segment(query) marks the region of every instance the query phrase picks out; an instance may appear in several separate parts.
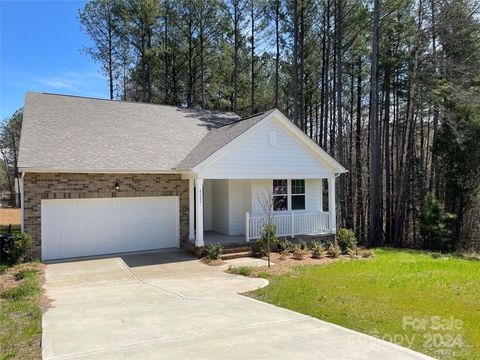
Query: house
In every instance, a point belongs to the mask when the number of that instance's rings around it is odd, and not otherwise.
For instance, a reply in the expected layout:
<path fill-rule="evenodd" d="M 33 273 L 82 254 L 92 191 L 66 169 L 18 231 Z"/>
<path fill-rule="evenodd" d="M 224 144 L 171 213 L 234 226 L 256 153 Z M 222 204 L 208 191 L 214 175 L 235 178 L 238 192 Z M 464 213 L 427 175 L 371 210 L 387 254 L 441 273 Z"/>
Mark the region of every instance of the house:
<path fill-rule="evenodd" d="M 275 109 L 243 119 L 232 113 L 193 110 L 170 106 L 124 102 L 71 96 L 28 92 L 26 96 L 19 159 L 21 178 L 22 229 L 33 236 L 31 254 L 45 260 L 174 247 L 189 243 L 201 247 L 213 241 L 248 241 L 258 238 L 265 216 L 261 204 L 261 197 L 274 192 L 274 218 L 279 236 L 335 233 L 335 177 L 346 171 L 343 167 L 301 131 L 279 111 Z"/>

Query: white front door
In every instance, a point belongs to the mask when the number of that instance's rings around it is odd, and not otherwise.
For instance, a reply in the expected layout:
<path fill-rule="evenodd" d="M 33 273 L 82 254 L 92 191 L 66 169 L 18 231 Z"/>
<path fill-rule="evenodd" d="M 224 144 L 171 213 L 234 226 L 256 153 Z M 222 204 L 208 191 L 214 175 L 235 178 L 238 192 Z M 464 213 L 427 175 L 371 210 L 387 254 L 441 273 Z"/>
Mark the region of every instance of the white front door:
<path fill-rule="evenodd" d="M 179 201 L 177 196 L 167 196 L 165 197 L 146 197 L 45 200 L 41 203 L 42 260 L 46 260 L 146 250 L 174 247 L 179 247 Z"/>

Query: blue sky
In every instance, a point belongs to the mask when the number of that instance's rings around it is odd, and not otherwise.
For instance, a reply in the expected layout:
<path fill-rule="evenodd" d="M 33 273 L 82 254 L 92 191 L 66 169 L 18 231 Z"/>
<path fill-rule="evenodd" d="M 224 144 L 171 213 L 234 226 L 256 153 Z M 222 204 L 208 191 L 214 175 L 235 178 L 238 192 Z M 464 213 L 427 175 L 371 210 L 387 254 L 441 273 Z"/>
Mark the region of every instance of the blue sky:
<path fill-rule="evenodd" d="M 0 0 L 0 120 L 12 115 L 15 110 L 23 106 L 25 91 L 47 92 L 107 98 L 108 94 L 108 82 L 99 72 L 99 65 L 95 63 L 87 56 L 80 52 L 82 47 L 91 45 L 89 39 L 81 30 L 77 15 L 79 8 L 83 7 L 86 1 L 63 0 L 51 1 L 34 0 L 30 1 L 14 0 Z"/>

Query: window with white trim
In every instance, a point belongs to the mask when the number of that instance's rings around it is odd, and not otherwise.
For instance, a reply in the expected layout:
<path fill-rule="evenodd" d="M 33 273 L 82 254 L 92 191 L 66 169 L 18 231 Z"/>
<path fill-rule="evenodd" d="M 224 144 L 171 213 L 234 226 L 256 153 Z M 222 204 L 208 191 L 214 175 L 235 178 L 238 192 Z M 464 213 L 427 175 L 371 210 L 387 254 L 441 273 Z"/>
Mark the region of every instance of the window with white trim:
<path fill-rule="evenodd" d="M 305 180 L 303 179 L 292 179 L 291 182 L 291 204 L 292 210 L 305 210 Z"/>
<path fill-rule="evenodd" d="M 273 210 L 276 211 L 301 210 L 305 210 L 305 179 L 294 179 L 290 180 L 284 179 L 274 179 L 273 182 Z"/>
<path fill-rule="evenodd" d="M 288 179 L 282 179 L 280 180 L 273 180 L 273 211 L 283 211 L 288 210 Z"/>

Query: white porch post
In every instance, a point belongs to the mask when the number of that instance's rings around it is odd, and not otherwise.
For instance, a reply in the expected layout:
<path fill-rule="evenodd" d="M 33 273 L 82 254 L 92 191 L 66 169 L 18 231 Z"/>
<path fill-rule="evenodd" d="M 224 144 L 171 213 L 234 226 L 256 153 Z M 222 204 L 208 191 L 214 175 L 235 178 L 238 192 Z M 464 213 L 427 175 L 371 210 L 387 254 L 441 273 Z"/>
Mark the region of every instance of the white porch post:
<path fill-rule="evenodd" d="M 328 208 L 329 212 L 329 218 L 330 232 L 333 234 L 337 233 L 336 232 L 336 213 L 335 192 L 335 177 L 334 176 L 328 178 L 328 198 L 329 204 Z"/>
<path fill-rule="evenodd" d="M 320 181 L 320 197 L 319 195 L 320 201 L 320 206 L 319 208 L 321 212 L 324 210 L 323 207 L 323 179 L 319 179 Z"/>
<path fill-rule="evenodd" d="M 196 184 L 196 230 L 195 245 L 198 247 L 204 247 L 203 234 L 203 220 L 204 222 L 203 215 L 203 178 L 196 178 L 195 182 Z"/>
<path fill-rule="evenodd" d="M 190 177 L 189 182 L 189 240 L 194 240 L 195 238 L 195 208 L 194 210 L 195 204 L 194 179 Z"/>

